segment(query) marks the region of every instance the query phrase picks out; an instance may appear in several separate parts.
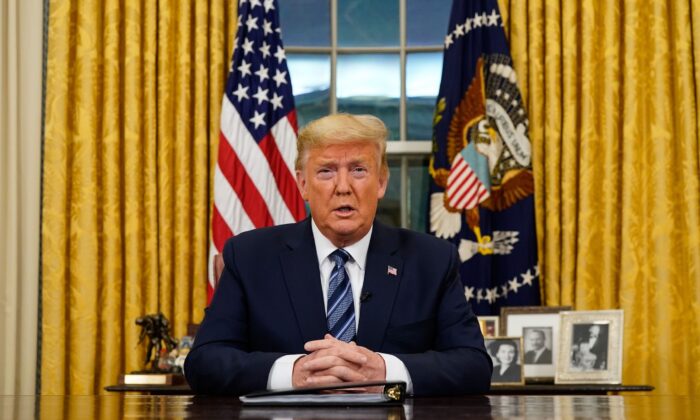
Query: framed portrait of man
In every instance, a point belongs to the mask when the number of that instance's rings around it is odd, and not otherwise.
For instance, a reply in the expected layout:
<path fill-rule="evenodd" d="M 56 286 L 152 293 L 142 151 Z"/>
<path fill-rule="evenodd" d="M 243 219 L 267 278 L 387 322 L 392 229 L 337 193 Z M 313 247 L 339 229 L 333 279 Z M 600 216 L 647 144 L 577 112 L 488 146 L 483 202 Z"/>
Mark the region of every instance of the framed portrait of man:
<path fill-rule="evenodd" d="M 585 311 L 561 312 L 561 330 L 562 338 L 560 351 L 558 357 L 558 366 L 556 374 L 556 383 L 574 384 L 579 383 L 598 383 L 617 384 L 621 383 L 622 347 L 624 314 L 622 310 L 608 310 L 604 311 Z"/>
<path fill-rule="evenodd" d="M 553 326 L 530 326 L 522 328 L 522 332 L 524 340 L 524 363 L 527 365 L 544 365 L 553 364 Z"/>
<path fill-rule="evenodd" d="M 485 344 L 488 352 L 492 359 L 493 365 L 493 371 L 491 381 L 491 386 L 514 385 L 524 385 L 523 362 L 523 352 L 522 337 L 494 337 L 492 338 L 485 338 Z"/>
<path fill-rule="evenodd" d="M 523 337 L 524 355 L 524 375 L 527 383 L 553 383 L 555 374 L 558 351 L 560 320 L 559 313 L 563 310 L 570 310 L 572 307 L 507 307 L 501 308 L 502 330 L 502 335 Z"/>
<path fill-rule="evenodd" d="M 608 356 L 607 352 L 609 337 L 609 322 L 602 323 L 588 323 L 574 324 L 572 327 L 572 356 L 570 360 L 571 368 L 583 371 L 606 370 L 608 365 Z"/>

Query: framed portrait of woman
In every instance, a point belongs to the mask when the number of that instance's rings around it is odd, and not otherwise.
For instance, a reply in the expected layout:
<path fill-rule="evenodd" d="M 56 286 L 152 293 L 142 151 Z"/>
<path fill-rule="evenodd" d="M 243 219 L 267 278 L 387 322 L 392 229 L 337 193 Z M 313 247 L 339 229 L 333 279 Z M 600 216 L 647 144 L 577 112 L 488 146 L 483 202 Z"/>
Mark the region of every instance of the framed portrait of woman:
<path fill-rule="evenodd" d="M 504 385 L 524 385 L 523 358 L 523 341 L 522 337 L 501 337 L 485 338 L 485 343 L 487 350 L 493 361 L 493 370 L 491 382 L 492 387 Z"/>

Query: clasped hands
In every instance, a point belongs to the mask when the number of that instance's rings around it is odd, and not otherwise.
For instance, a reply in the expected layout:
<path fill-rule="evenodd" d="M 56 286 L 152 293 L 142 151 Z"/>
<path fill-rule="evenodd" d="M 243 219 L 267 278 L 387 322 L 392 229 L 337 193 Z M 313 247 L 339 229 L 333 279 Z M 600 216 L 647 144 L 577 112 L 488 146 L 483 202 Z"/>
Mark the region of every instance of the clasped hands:
<path fill-rule="evenodd" d="M 298 359 L 294 365 L 292 375 L 292 383 L 294 388 L 314 386 L 321 386 L 349 382 L 385 380 L 386 374 L 386 368 L 384 360 L 379 354 L 372 351 L 353 342 L 346 343 L 326 334 L 322 340 L 308 341 L 303 348 L 310 353 Z M 381 387 L 365 388 L 366 392 L 380 392 Z"/>

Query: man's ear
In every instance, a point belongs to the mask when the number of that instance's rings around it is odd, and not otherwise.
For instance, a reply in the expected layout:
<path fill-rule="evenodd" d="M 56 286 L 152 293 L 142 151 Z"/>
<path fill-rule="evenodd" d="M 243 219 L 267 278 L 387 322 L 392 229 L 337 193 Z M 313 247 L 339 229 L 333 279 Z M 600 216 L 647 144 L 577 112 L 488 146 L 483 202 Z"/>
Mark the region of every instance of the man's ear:
<path fill-rule="evenodd" d="M 308 201 L 307 197 L 306 180 L 304 174 L 302 170 L 296 170 L 296 180 L 298 188 L 304 201 Z"/>
<path fill-rule="evenodd" d="M 383 198 L 386 192 L 386 190 L 388 185 L 389 173 L 388 169 L 384 170 L 380 170 L 379 184 L 378 195 L 378 200 Z"/>

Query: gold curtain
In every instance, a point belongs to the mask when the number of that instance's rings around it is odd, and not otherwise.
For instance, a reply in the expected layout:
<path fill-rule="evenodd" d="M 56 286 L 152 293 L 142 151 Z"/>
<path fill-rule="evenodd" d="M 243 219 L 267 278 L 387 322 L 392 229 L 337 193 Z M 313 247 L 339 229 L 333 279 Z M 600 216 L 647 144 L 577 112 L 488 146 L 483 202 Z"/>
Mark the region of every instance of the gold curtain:
<path fill-rule="evenodd" d="M 135 317 L 161 311 L 171 322 L 173 335 L 185 335 L 187 323 L 201 321 L 206 299 L 206 278 L 211 186 L 211 173 L 218 141 L 220 104 L 235 31 L 236 1 L 52 0 L 50 4 L 48 45 L 42 217 L 42 316 L 41 389 L 43 394 L 94 394 L 116 381 L 119 374 L 143 367 L 143 348 L 137 345 L 138 333 Z"/>
<path fill-rule="evenodd" d="M 573 305 L 577 309 L 623 308 L 625 315 L 623 382 L 654 385 L 660 394 L 699 394 L 700 386 L 700 318 L 700 152 L 698 136 L 698 84 L 700 80 L 700 38 L 700 1 L 676 0 L 667 1 L 601 0 L 588 1 L 500 0 L 515 63 L 530 117 L 530 132 L 533 145 L 538 231 L 545 302 L 549 305 Z"/>

